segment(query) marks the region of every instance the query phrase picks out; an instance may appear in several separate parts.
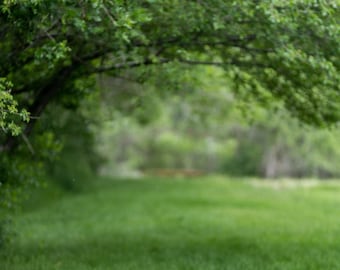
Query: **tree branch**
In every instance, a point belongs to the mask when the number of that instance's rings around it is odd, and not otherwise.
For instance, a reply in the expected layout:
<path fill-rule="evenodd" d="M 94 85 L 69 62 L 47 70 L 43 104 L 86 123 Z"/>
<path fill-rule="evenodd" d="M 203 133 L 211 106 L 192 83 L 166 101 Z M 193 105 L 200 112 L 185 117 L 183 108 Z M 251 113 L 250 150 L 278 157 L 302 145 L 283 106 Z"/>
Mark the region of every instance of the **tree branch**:
<path fill-rule="evenodd" d="M 168 59 L 160 59 L 160 60 L 156 62 L 149 59 L 147 59 L 141 62 L 134 61 L 116 64 L 111 66 L 103 67 L 99 67 L 89 70 L 89 74 L 96 73 L 103 73 L 116 70 L 123 69 L 133 68 L 136 67 L 148 65 L 158 65 L 170 62 L 170 60 Z"/>
<path fill-rule="evenodd" d="M 265 68 L 268 66 L 259 63 L 253 62 L 246 62 L 240 61 L 236 59 L 229 59 L 228 61 L 224 62 L 205 61 L 197 60 L 192 60 L 180 58 L 179 57 L 178 62 L 191 65 L 205 65 L 210 66 L 225 67 L 229 65 L 234 65 L 246 67 L 256 67 Z"/>
<path fill-rule="evenodd" d="M 28 137 L 31 133 L 39 117 L 45 109 L 46 107 L 56 95 L 65 84 L 67 80 L 76 67 L 75 64 L 67 67 L 60 70 L 56 75 L 52 77 L 49 81 L 41 90 L 28 110 L 31 115 L 34 115 L 27 124 L 23 132 L 23 137 Z M 18 141 L 16 137 L 9 135 L 5 143 L 0 148 L 0 152 L 6 151 L 10 152 L 14 150 L 18 145 Z"/>

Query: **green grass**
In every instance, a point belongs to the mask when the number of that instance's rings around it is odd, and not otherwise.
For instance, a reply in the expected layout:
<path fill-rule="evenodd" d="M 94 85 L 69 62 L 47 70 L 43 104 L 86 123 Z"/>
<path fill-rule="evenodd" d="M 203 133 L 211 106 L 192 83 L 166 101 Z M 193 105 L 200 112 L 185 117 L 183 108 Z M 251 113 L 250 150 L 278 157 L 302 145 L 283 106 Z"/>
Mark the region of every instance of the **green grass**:
<path fill-rule="evenodd" d="M 65 196 L 59 200 L 34 207 L 28 207 L 22 214 L 15 218 L 15 225 L 18 235 L 14 242 L 0 256 L 0 270 L 99 269 L 148 269 L 193 269 L 197 270 L 222 269 L 257 269 L 261 270 L 286 269 L 340 269 L 340 186 L 325 184 L 307 188 L 285 188 L 275 189 L 270 187 L 256 186 L 250 181 L 229 181 L 222 179 L 203 179 L 199 180 L 178 180 L 164 181 L 154 180 L 132 181 L 111 181 L 101 187 L 88 192 L 72 196 Z"/>

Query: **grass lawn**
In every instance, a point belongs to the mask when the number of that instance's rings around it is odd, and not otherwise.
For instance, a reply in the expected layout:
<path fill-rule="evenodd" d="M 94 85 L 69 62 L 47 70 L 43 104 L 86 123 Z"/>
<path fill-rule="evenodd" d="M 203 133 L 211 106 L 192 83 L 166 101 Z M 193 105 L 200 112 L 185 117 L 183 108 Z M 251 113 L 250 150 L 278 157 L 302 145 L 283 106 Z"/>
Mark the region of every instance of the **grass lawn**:
<path fill-rule="evenodd" d="M 224 179 L 170 180 L 110 181 L 103 186 L 81 194 L 63 197 L 59 200 L 34 207 L 29 207 L 13 221 L 18 235 L 8 249 L 0 255 L 0 270 L 99 269 L 148 269 L 192 269 L 196 270 L 223 269 L 257 269 L 261 270 L 286 269 L 340 269 L 340 185 L 332 183 L 322 184 L 312 187 L 281 187 L 275 188 L 256 184 L 251 181 L 230 181 Z"/>

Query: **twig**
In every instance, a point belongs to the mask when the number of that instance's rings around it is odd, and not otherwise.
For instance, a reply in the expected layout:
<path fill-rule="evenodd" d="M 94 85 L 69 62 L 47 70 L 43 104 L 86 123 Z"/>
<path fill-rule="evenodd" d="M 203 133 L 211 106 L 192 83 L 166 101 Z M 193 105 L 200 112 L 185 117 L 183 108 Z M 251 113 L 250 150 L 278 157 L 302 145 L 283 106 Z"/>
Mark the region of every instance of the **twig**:
<path fill-rule="evenodd" d="M 32 155 L 35 155 L 35 153 L 34 149 L 27 136 L 23 133 L 21 133 L 21 135 L 28 148 Z"/>

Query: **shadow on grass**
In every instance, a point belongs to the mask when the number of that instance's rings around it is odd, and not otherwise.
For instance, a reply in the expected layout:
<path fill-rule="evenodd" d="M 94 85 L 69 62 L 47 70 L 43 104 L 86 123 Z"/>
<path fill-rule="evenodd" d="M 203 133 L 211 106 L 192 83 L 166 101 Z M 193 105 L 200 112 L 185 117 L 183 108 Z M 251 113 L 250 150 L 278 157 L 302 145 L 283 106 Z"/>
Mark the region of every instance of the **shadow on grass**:
<path fill-rule="evenodd" d="M 132 235 L 120 235 L 112 236 L 104 235 L 95 239 L 88 239 L 83 241 L 53 245 L 49 244 L 22 246 L 13 247 L 11 256 L 4 260 L 11 262 L 11 257 L 14 259 L 13 263 L 18 260 L 23 262 L 37 264 L 33 261 L 49 262 L 46 267 L 58 264 L 63 264 L 65 268 L 70 262 L 74 263 L 85 264 L 91 266 L 119 266 L 138 265 L 144 269 L 148 269 L 143 267 L 160 265 L 164 263 L 170 266 L 180 266 L 182 267 L 199 264 L 222 264 L 226 263 L 231 264 L 242 261 L 242 258 L 258 263 L 269 258 L 256 243 L 248 242 L 244 239 L 232 238 L 222 240 L 216 239 L 207 239 L 203 241 L 193 239 L 189 241 L 182 241 L 179 239 L 172 241 L 161 236 L 143 235 L 134 234 Z"/>
<path fill-rule="evenodd" d="M 25 246 L 13 246 L 7 256 L 1 256 L 4 263 L 4 270 L 11 269 L 339 269 L 339 264 L 336 258 L 340 247 L 313 247 L 304 242 L 294 246 L 289 241 L 285 244 L 261 243 L 250 238 L 239 236 L 221 236 L 203 239 L 198 236 L 187 239 L 180 239 L 177 234 L 172 236 L 158 234 L 151 232 L 133 232 L 128 234 L 102 235 L 92 239 L 87 238 L 82 241 L 62 242 L 55 244 L 42 244 L 36 243 Z"/>

